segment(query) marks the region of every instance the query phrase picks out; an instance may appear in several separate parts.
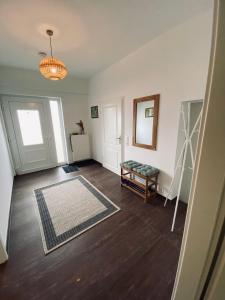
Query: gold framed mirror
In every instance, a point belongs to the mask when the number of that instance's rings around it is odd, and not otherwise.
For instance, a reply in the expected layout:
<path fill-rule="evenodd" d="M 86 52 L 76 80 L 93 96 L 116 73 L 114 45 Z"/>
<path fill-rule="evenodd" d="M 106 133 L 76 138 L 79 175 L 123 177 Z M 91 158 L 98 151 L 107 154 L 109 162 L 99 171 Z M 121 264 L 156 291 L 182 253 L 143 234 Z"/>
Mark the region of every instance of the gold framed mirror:
<path fill-rule="evenodd" d="M 157 95 L 153 95 L 140 98 L 133 99 L 133 146 L 154 150 L 156 150 L 157 144 L 157 132 L 158 122 L 159 106 L 160 94 L 155 94 Z"/>

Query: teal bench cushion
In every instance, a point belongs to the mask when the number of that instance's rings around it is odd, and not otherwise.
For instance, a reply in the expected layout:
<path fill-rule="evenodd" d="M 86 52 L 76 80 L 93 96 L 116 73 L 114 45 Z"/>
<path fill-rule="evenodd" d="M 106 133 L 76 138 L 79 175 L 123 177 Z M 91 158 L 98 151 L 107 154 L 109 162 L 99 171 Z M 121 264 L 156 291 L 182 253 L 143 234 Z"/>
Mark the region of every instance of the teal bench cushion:
<path fill-rule="evenodd" d="M 126 161 L 122 163 L 121 162 L 121 166 L 126 168 L 130 170 L 132 170 L 140 174 L 149 177 L 147 176 L 152 176 L 157 174 L 159 171 L 158 169 L 151 166 L 150 165 L 142 164 L 132 160 L 128 160 L 130 161 Z"/>
<path fill-rule="evenodd" d="M 121 162 L 121 166 L 122 166 L 128 169 L 133 170 L 133 168 L 135 168 L 141 165 L 141 164 L 135 161 L 131 160 L 127 161 L 126 161 L 122 163 Z"/>

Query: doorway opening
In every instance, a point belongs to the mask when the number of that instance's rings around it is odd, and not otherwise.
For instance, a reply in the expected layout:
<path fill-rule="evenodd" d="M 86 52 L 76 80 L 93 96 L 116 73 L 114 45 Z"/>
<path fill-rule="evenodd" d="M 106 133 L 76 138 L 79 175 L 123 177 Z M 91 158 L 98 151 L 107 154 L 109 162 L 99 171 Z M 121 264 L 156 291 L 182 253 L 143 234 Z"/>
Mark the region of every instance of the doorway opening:
<path fill-rule="evenodd" d="M 181 200 L 185 203 L 188 204 L 192 182 L 193 173 L 195 162 L 199 130 L 201 120 L 203 100 L 195 100 L 193 101 L 183 101 L 181 104 L 180 117 L 178 131 L 177 145 L 176 156 L 176 160 L 174 174 L 164 206 L 166 206 L 168 197 L 169 195 L 172 199 L 176 197 L 176 204 L 175 206 L 172 224 L 171 231 L 174 231 L 174 229 L 179 201 Z"/>
<path fill-rule="evenodd" d="M 121 138 L 122 130 L 121 119 L 122 105 L 122 99 L 118 99 L 106 104 L 104 104 L 102 109 L 103 111 L 103 121 L 102 119 L 103 125 L 103 166 L 108 169 L 117 174 L 120 174 L 120 170 L 122 141 L 122 136 Z"/>
<path fill-rule="evenodd" d="M 68 159 L 65 133 L 63 116 L 61 102 L 61 98 L 55 98 L 32 96 L 7 96 L 5 95 L 1 97 L 3 107 L 3 111 L 7 134 L 13 159 L 14 167 L 16 174 L 24 174 L 54 167 L 64 164 Z"/>

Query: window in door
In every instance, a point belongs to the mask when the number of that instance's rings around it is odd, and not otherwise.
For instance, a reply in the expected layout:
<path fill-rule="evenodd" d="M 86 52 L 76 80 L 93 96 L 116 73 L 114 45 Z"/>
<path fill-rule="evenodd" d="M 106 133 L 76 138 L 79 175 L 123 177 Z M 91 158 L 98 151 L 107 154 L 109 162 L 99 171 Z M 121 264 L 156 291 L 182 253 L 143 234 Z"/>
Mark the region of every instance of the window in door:
<path fill-rule="evenodd" d="M 66 161 L 65 154 L 65 152 L 63 140 L 63 131 L 62 127 L 63 127 L 62 121 L 60 117 L 60 112 L 59 101 L 55 100 L 50 100 L 50 106 L 52 121 L 54 136 L 56 148 L 57 159 L 58 163 L 62 163 Z"/>
<path fill-rule="evenodd" d="M 28 146 L 40 144 L 43 144 L 43 137 L 41 127 L 39 112 L 38 110 L 17 110 L 17 113 L 19 122 L 20 130 L 22 137 L 22 141 L 24 146 Z"/>

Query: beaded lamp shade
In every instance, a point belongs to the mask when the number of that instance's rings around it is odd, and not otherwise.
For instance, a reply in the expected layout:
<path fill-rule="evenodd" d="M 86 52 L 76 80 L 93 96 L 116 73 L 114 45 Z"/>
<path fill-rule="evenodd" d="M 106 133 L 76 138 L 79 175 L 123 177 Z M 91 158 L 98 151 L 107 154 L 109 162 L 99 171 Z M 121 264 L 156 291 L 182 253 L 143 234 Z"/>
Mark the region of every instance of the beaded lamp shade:
<path fill-rule="evenodd" d="M 64 63 L 53 56 L 52 49 L 51 37 L 53 36 L 53 31 L 51 30 L 47 30 L 46 32 L 49 37 L 50 41 L 50 45 L 51 55 L 52 56 L 43 58 L 40 62 L 39 69 L 42 75 L 46 78 L 52 80 L 59 80 L 65 78 L 68 72 L 66 68 Z"/>
<path fill-rule="evenodd" d="M 64 63 L 61 61 L 53 57 L 46 57 L 41 60 L 39 67 L 39 69 L 42 75 L 46 78 L 52 80 L 59 80 L 65 78 L 67 74 L 67 70 Z"/>

